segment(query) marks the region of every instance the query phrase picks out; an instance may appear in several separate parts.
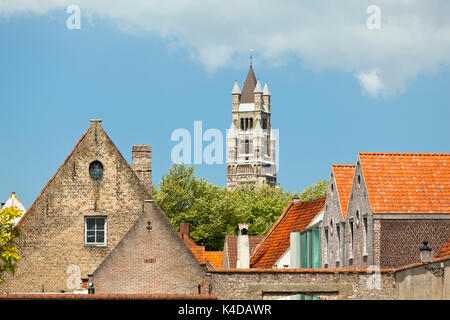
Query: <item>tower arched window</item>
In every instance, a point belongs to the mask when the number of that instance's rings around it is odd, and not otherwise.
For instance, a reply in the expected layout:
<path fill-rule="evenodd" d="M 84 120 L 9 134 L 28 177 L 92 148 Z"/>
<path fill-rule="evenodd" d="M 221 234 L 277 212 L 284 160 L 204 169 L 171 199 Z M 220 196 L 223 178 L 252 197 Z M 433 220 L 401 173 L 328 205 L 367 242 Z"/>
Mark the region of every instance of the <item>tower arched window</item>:
<path fill-rule="evenodd" d="M 249 154 L 250 152 L 250 144 L 248 139 L 246 139 L 245 142 L 245 154 Z"/>

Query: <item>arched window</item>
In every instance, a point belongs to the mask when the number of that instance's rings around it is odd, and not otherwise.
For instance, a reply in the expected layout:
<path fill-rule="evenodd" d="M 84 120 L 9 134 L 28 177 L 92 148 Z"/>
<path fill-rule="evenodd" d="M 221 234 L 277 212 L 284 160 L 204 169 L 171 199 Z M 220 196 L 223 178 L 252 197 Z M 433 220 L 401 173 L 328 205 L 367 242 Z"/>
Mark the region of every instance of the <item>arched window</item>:
<path fill-rule="evenodd" d="M 100 161 L 95 161 L 91 163 L 89 169 L 90 176 L 92 180 L 97 181 L 101 180 L 103 177 L 103 166 Z"/>

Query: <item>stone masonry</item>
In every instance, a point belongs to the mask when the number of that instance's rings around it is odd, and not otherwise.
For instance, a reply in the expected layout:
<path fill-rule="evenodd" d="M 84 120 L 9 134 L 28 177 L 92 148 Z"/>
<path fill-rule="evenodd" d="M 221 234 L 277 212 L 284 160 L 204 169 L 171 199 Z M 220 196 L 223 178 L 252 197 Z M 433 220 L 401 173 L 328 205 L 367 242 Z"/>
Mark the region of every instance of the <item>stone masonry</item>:
<path fill-rule="evenodd" d="M 181 240 L 168 219 L 159 207 L 151 200 L 146 200 L 144 209 L 144 213 L 120 242 L 94 273 L 92 279 L 97 294 L 157 294 L 163 292 L 167 294 L 198 294 L 202 291 L 199 285 L 205 283 L 205 273 L 195 257 L 185 244 Z"/>
<path fill-rule="evenodd" d="M 130 230 L 146 214 L 144 204 L 146 200 L 151 200 L 147 184 L 151 177 L 141 181 L 107 135 L 101 125 L 101 120 L 91 120 L 91 125 L 53 177 L 47 184 L 18 225 L 22 233 L 17 242 L 18 251 L 21 257 L 17 270 L 14 274 L 6 273 L 4 283 L 0 285 L 0 293 L 60 292 L 62 290 L 68 292 L 80 289 L 79 284 L 70 279 L 87 279 L 112 252 Z M 183 293 L 192 293 L 192 281 L 198 278 L 199 266 L 192 263 L 183 242 L 178 238 L 179 243 L 174 242 L 171 228 L 163 218 L 158 207 L 158 216 L 151 219 L 153 230 L 150 235 L 159 234 L 153 246 L 159 246 L 168 253 L 167 246 L 163 241 L 170 239 L 172 257 L 164 257 L 151 253 L 140 252 L 143 259 L 156 259 L 156 264 L 137 265 L 136 267 L 151 268 L 163 263 L 180 271 L 180 276 L 174 276 L 179 283 L 177 288 L 167 282 L 161 282 L 161 286 L 147 291 L 162 293 L 172 292 Z M 106 217 L 106 245 L 89 245 L 85 239 L 85 221 L 87 217 Z M 145 156 L 134 163 L 139 169 L 150 169 L 150 164 L 142 160 L 149 159 L 150 151 L 148 146 L 140 146 L 133 151 L 142 151 Z M 103 177 L 97 181 L 90 176 L 90 165 L 96 161 L 100 162 L 103 167 Z M 181 266 L 174 262 L 184 255 L 183 262 L 191 261 Z M 193 269 L 193 278 L 186 281 L 186 273 Z M 164 278 L 164 273 L 158 274 L 151 272 L 154 277 Z"/>

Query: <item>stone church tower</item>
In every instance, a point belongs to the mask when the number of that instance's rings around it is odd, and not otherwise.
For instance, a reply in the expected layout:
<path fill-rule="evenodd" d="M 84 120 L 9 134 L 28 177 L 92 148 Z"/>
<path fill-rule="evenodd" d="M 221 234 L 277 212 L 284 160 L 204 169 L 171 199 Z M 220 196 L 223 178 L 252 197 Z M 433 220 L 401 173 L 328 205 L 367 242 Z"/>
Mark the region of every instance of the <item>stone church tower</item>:
<path fill-rule="evenodd" d="M 237 81 L 235 82 L 232 91 L 232 123 L 230 128 L 227 133 L 227 189 L 233 189 L 238 185 L 261 186 L 265 184 L 272 186 L 277 186 L 276 180 L 275 137 L 271 125 L 271 95 L 266 81 L 263 89 L 260 82 L 256 79 L 253 68 L 251 63 L 250 68 L 241 92 Z"/>

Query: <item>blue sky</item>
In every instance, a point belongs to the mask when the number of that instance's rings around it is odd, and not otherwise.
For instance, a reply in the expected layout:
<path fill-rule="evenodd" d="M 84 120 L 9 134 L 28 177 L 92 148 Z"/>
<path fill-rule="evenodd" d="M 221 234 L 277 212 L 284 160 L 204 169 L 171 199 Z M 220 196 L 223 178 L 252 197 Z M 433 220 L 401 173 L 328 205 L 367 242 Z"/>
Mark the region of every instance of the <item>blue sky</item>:
<path fill-rule="evenodd" d="M 179 34 L 167 36 L 149 28 L 142 32 L 133 32 L 116 23 L 113 16 L 93 15 L 83 20 L 81 30 L 67 30 L 66 25 L 67 13 L 58 7 L 38 14 L 19 11 L 0 17 L 0 105 L 1 115 L 0 138 L 0 200 L 5 201 L 13 190 L 28 208 L 89 126 L 89 119 L 100 118 L 106 131 L 127 160 L 131 162 L 131 147 L 135 144 L 150 144 L 152 148 L 153 182 L 157 183 L 172 164 L 169 154 L 176 143 L 170 140 L 171 132 L 180 127 L 193 132 L 194 120 L 203 120 L 203 129 L 216 128 L 224 132 L 231 124 L 231 90 L 235 79 L 242 86 L 248 70 L 248 48 L 254 48 L 254 68 L 257 79 L 268 81 L 272 96 L 272 127 L 280 130 L 280 151 L 278 181 L 285 190 L 300 191 L 320 179 L 328 179 L 332 163 L 355 163 L 358 151 L 385 152 L 449 152 L 450 142 L 450 71 L 448 61 L 426 52 L 412 58 L 406 54 L 404 59 L 417 71 L 411 75 L 407 71 L 401 81 L 394 77 L 404 71 L 393 73 L 391 82 L 386 76 L 384 84 L 392 88 L 373 97 L 358 81 L 358 72 L 370 72 L 371 67 L 385 69 L 393 53 L 381 50 L 381 58 L 366 66 L 327 63 L 319 62 L 322 50 L 302 56 L 298 51 L 287 49 L 279 54 L 255 43 L 237 46 L 230 54 L 224 54 L 223 59 L 213 60 L 215 47 L 206 43 L 199 44 Z M 196 174 L 220 185 L 226 185 L 225 165 L 196 165 Z M 436 61 L 418 68 L 419 60 L 429 58 Z M 439 43 L 446 49 L 449 43 Z"/>

